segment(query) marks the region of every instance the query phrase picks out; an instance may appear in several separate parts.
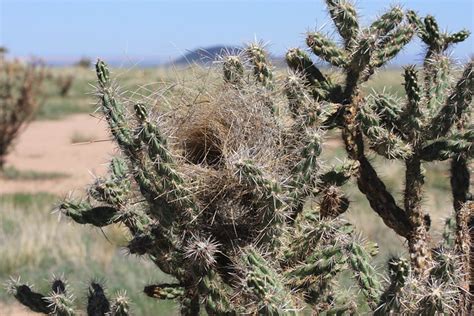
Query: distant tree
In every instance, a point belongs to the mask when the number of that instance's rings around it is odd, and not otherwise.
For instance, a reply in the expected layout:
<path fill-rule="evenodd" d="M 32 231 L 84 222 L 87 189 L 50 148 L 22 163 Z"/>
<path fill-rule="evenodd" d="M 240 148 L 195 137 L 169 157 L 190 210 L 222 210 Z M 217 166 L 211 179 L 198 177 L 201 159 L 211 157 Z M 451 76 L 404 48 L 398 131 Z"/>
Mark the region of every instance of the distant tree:
<path fill-rule="evenodd" d="M 7 62 L 3 57 L 0 61 L 0 171 L 5 163 L 5 158 L 11 147 L 21 130 L 33 117 L 40 103 L 40 90 L 44 77 L 44 68 L 39 64 L 30 63 L 25 65 L 17 61 L 13 61 Z"/>
<path fill-rule="evenodd" d="M 92 60 L 90 58 L 86 57 L 82 57 L 81 59 L 74 64 L 74 66 L 82 68 L 91 68 L 92 66 Z"/>

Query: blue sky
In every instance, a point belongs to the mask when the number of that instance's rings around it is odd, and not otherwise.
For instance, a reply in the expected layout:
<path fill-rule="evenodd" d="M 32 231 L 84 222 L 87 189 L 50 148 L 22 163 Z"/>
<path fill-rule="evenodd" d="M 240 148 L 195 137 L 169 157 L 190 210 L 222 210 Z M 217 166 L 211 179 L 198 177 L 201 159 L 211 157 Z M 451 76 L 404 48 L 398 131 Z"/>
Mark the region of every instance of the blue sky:
<path fill-rule="evenodd" d="M 269 48 L 274 54 L 281 55 L 290 47 L 304 46 L 304 32 L 326 25 L 324 30 L 331 32 L 331 26 L 322 0 L 234 0 L 228 1 L 206 0 L 157 0 L 153 1 L 135 0 L 124 1 L 116 0 L 0 0 L 0 45 L 5 45 L 14 56 L 37 56 L 52 60 L 75 60 L 82 56 L 109 58 L 120 60 L 157 60 L 168 61 L 184 54 L 187 50 L 219 44 L 236 45 L 258 38 L 270 43 Z M 406 8 L 416 9 L 422 16 L 428 13 L 436 16 L 441 27 L 453 31 L 464 28 L 474 31 L 474 0 L 422 0 L 394 2 L 390 1 L 360 0 L 356 2 L 362 14 L 362 21 L 368 23 L 392 3 L 400 3 Z M 464 58 L 474 53 L 474 40 L 472 36 L 468 41 L 456 46 L 455 57 Z M 421 56 L 419 44 L 414 43 L 405 52 L 405 56 Z"/>

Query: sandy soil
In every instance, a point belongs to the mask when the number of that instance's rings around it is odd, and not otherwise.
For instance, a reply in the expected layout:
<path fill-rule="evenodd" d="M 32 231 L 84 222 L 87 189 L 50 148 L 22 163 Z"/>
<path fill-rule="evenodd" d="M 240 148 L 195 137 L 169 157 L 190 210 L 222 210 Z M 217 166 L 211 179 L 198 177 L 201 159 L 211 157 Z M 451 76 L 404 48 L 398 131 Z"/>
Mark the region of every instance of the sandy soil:
<path fill-rule="evenodd" d="M 63 120 L 49 121 L 38 121 L 32 122 L 19 138 L 15 147 L 7 157 L 7 167 L 12 166 L 19 170 L 33 170 L 37 172 L 58 172 L 68 175 L 62 178 L 46 180 L 10 180 L 0 179 L 0 194 L 18 192 L 50 192 L 58 194 L 65 194 L 72 190 L 80 191 L 89 183 L 93 181 L 92 175 L 105 173 L 108 160 L 115 151 L 115 147 L 111 140 L 106 128 L 106 122 L 90 115 L 80 114 L 67 117 Z M 73 145 L 73 141 L 80 142 Z"/>
<path fill-rule="evenodd" d="M 35 316 L 39 315 L 38 313 L 34 313 L 29 311 L 24 307 L 18 303 L 14 303 L 7 305 L 0 303 L 0 316 Z"/>

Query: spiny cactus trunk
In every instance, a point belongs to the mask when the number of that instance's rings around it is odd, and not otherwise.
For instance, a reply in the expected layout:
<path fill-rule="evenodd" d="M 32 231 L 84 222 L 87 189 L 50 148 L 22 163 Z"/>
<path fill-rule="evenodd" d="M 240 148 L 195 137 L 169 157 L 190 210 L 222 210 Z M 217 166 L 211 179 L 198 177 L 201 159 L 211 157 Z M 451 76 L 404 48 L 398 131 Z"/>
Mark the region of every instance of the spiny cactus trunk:
<path fill-rule="evenodd" d="M 422 187 L 424 183 L 423 176 L 421 173 L 421 163 L 419 159 L 415 157 L 409 159 L 406 163 L 405 205 L 405 209 L 410 221 L 411 227 L 411 231 L 408 238 L 408 244 L 410 256 L 415 272 L 420 274 L 427 273 L 429 266 L 430 268 L 431 251 L 429 247 L 430 240 L 428 234 L 428 229 L 425 217 L 423 213 L 421 204 L 422 200 Z"/>

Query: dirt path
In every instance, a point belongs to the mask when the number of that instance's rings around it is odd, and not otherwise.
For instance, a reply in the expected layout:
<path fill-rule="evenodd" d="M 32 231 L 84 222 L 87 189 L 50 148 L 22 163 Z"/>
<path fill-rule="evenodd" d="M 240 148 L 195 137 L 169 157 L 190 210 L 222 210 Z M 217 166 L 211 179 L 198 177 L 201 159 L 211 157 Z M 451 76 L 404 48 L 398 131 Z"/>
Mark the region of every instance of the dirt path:
<path fill-rule="evenodd" d="M 72 115 L 60 121 L 38 121 L 32 122 L 19 138 L 15 147 L 7 157 L 7 167 L 11 166 L 20 171 L 31 171 L 47 173 L 51 172 L 65 174 L 66 176 L 61 178 L 45 180 L 10 180 L 0 179 L 0 194 L 18 192 L 49 192 L 59 194 L 65 194 L 72 190 L 81 190 L 93 179 L 91 174 L 103 174 L 107 167 L 107 162 L 115 150 L 106 128 L 106 122 L 86 114 Z"/>
<path fill-rule="evenodd" d="M 18 303 L 7 304 L 3 303 L 0 302 L 0 316 L 35 316 L 39 314 L 35 313 L 29 311 L 24 307 Z"/>

